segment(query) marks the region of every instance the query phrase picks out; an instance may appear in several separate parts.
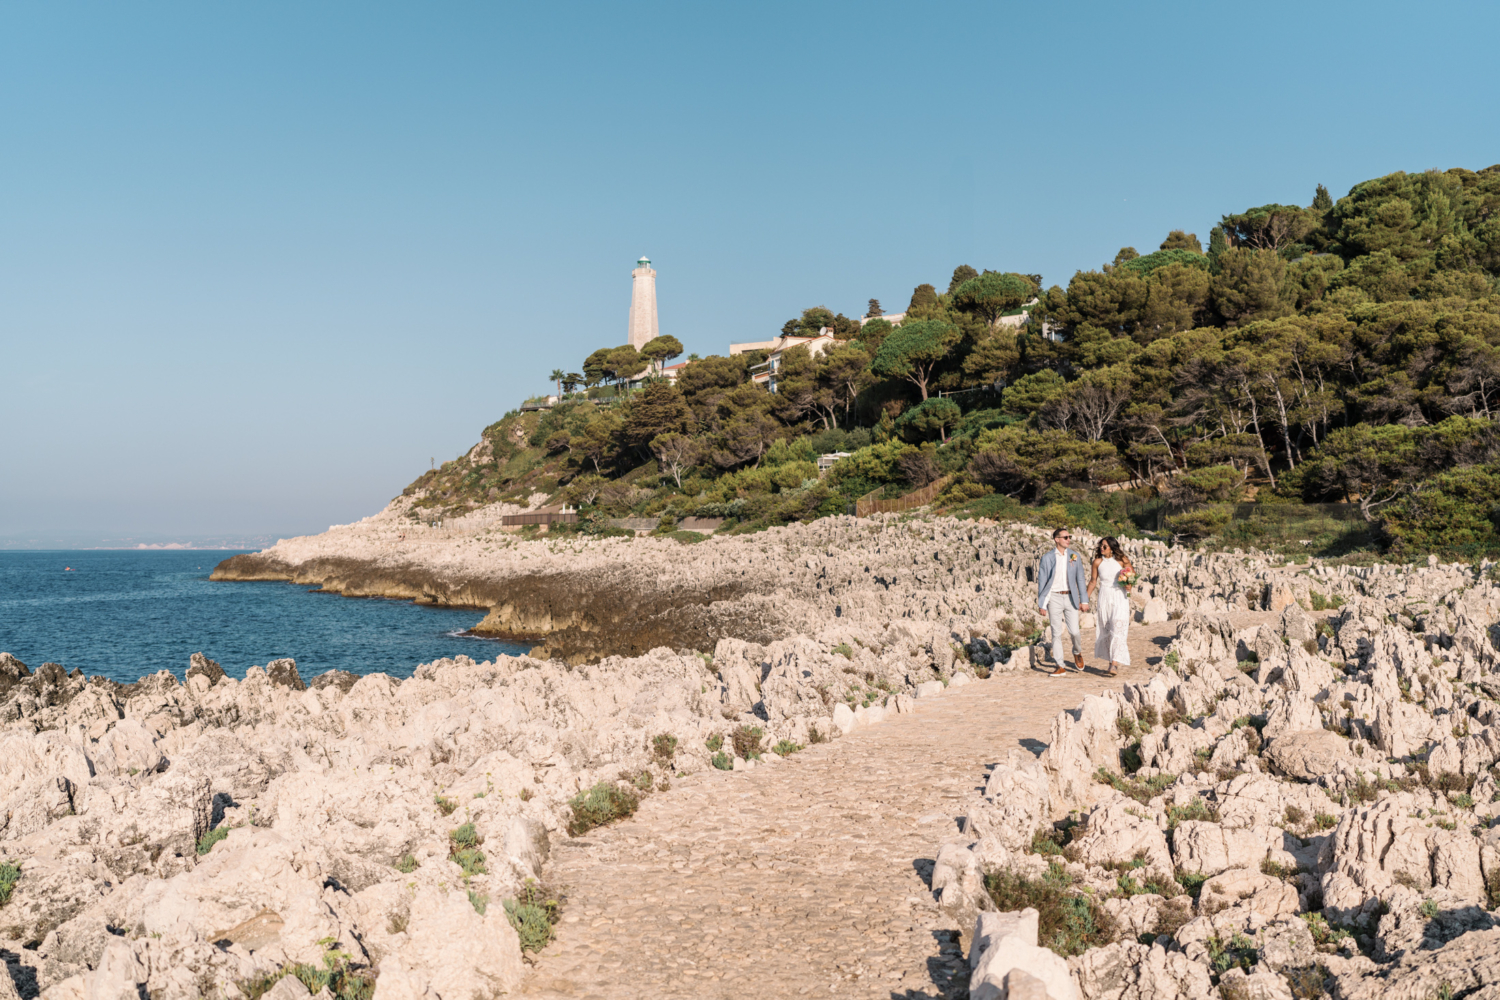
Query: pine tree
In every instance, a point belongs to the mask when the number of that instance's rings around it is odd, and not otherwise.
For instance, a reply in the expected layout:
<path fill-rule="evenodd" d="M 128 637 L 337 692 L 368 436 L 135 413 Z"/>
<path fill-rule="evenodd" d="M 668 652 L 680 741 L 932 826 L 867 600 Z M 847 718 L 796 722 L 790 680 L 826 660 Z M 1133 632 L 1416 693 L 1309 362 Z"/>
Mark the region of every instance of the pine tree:
<path fill-rule="evenodd" d="M 1226 234 L 1221 226 L 1215 226 L 1211 232 L 1207 254 L 1210 264 L 1210 271 L 1215 274 L 1219 273 L 1220 266 L 1219 262 L 1221 255 L 1230 248 Z"/>
<path fill-rule="evenodd" d="M 883 316 L 883 311 L 880 303 L 877 298 L 871 298 L 868 301 L 867 313 L 865 314 L 866 318 L 877 318 Z"/>
<path fill-rule="evenodd" d="M 1318 183 L 1311 208 L 1318 213 L 1326 213 L 1332 209 L 1334 205 L 1333 199 L 1324 185 Z"/>
<path fill-rule="evenodd" d="M 961 285 L 965 282 L 979 276 L 979 272 L 974 268 L 968 265 L 961 265 L 956 267 L 952 275 L 947 292 L 951 294 Z"/>

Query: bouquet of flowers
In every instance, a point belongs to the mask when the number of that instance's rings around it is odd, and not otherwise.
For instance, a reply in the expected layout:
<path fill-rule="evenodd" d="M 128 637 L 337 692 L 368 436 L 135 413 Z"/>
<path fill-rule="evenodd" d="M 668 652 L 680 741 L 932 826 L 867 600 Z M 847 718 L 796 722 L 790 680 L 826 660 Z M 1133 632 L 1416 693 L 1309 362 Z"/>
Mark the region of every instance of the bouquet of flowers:
<path fill-rule="evenodd" d="M 1121 588 L 1128 593 L 1139 578 L 1137 573 L 1133 569 L 1129 569 L 1120 573 L 1116 581 Z"/>

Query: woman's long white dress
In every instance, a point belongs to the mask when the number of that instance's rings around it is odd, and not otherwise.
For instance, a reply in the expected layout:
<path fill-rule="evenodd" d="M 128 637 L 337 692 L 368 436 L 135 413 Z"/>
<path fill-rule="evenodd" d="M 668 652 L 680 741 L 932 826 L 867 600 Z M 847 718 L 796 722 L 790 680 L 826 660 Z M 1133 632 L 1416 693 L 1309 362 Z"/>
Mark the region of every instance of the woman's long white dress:
<path fill-rule="evenodd" d="M 1122 665 L 1130 665 L 1130 658 L 1127 643 L 1131 609 L 1127 593 L 1116 583 L 1123 566 L 1114 557 L 1101 560 L 1098 569 L 1099 589 L 1096 599 L 1096 612 L 1097 630 L 1094 656 Z"/>

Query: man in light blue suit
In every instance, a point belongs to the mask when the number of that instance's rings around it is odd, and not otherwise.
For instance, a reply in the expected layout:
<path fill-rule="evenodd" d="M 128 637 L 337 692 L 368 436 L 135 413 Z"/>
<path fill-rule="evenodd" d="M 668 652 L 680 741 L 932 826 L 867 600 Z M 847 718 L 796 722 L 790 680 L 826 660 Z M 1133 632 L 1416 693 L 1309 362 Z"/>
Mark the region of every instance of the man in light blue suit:
<path fill-rule="evenodd" d="M 1050 618 L 1052 630 L 1052 651 L 1055 669 L 1048 675 L 1054 677 L 1065 676 L 1069 669 L 1079 672 L 1084 670 L 1083 647 L 1079 632 L 1079 611 L 1089 611 L 1087 586 L 1088 574 L 1085 560 L 1069 550 L 1072 532 L 1060 527 L 1053 533 L 1054 547 L 1041 557 L 1037 571 L 1039 615 Z M 1071 639 L 1076 661 L 1070 665 L 1064 657 L 1063 633 L 1065 624 Z"/>

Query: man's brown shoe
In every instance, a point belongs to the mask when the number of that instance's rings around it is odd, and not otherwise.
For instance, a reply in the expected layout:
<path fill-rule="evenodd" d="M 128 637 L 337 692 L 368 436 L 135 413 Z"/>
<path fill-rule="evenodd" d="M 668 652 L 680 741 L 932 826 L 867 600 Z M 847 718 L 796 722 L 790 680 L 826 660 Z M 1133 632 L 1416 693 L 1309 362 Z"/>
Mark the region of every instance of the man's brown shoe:
<path fill-rule="evenodd" d="M 1052 677 L 1058 677 L 1067 676 L 1068 672 L 1063 665 L 1058 665 L 1054 671 L 1048 673 L 1047 676 Z"/>

